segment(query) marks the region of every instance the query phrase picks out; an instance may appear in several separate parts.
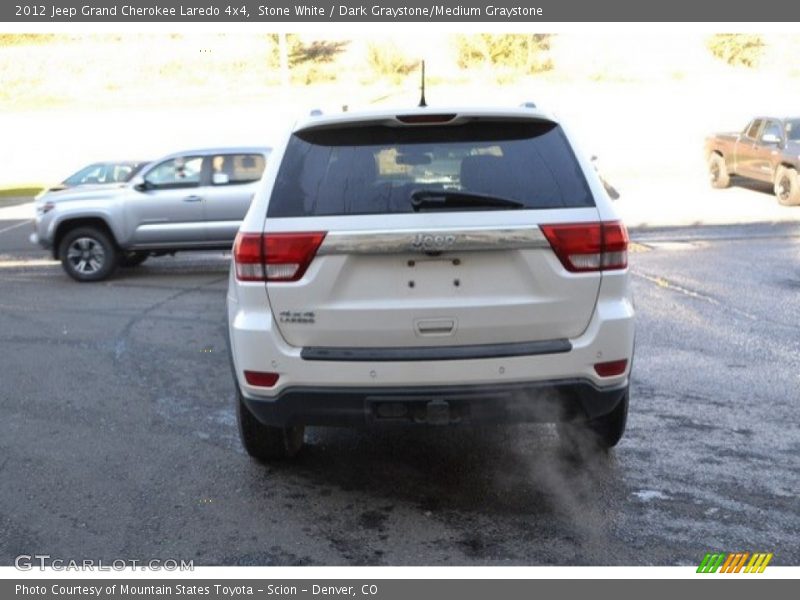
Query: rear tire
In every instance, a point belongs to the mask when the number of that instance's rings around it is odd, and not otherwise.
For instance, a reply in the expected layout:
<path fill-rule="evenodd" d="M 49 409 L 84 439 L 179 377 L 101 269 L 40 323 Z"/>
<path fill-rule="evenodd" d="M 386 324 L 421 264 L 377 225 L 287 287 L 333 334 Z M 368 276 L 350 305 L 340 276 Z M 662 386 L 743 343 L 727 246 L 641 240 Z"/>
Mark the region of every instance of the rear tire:
<path fill-rule="evenodd" d="M 730 176 L 724 158 L 720 155 L 715 153 L 710 156 L 708 163 L 710 181 L 713 188 L 722 189 L 729 187 L 730 183 Z"/>
<path fill-rule="evenodd" d="M 616 407 L 608 414 L 586 421 L 574 423 L 570 422 L 557 424 L 560 438 L 572 445 L 584 446 L 589 444 L 595 448 L 606 451 L 617 445 L 624 433 L 626 426 L 629 403 L 629 386 Z"/>
<path fill-rule="evenodd" d="M 779 167 L 775 177 L 774 190 L 776 196 L 780 204 L 789 206 L 800 205 L 800 181 L 798 178 L 798 172 L 793 168 L 783 167 Z"/>
<path fill-rule="evenodd" d="M 304 426 L 286 427 L 278 427 L 266 425 L 257 420 L 244 403 L 241 393 L 237 390 L 237 418 L 242 445 L 249 455 L 260 462 L 289 459 L 295 456 L 302 448 L 304 444 Z"/>
<path fill-rule="evenodd" d="M 60 243 L 58 254 L 63 268 L 68 275 L 79 282 L 91 282 L 100 281 L 110 276 L 116 268 L 119 254 L 115 245 L 108 234 L 96 227 L 79 227 L 66 233 Z"/>
<path fill-rule="evenodd" d="M 119 259 L 119 266 L 125 268 L 132 268 L 141 265 L 149 257 L 149 253 L 145 252 L 128 252 L 122 254 Z"/>

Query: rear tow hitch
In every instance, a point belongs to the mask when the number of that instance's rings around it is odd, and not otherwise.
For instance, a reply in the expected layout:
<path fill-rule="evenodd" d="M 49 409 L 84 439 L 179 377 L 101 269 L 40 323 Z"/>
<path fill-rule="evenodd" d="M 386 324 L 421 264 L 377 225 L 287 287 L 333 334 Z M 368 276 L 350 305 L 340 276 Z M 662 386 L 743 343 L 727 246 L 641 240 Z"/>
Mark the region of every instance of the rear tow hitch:
<path fill-rule="evenodd" d="M 450 404 L 443 400 L 434 400 L 426 403 L 426 423 L 433 425 L 446 425 L 451 423 Z"/>

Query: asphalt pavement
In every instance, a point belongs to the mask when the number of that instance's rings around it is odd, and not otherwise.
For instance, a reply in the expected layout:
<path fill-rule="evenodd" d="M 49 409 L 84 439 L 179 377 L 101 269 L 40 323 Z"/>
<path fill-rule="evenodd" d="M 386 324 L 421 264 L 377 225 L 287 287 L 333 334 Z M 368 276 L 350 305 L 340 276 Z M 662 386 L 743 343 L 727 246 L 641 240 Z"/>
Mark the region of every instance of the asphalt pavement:
<path fill-rule="evenodd" d="M 75 284 L 46 253 L 28 244 L 29 221 L 0 220 L 0 564 L 11 565 L 18 554 L 46 553 L 62 559 L 192 559 L 200 565 L 694 565 L 709 551 L 773 551 L 775 565 L 800 564 L 800 430 L 797 417 L 800 398 L 800 228 L 796 223 L 656 230 L 638 233 L 630 259 L 637 306 L 637 342 L 628 433 L 608 457 L 564 451 L 551 425 L 523 425 L 500 428 L 360 431 L 309 429 L 307 448 L 291 463 L 261 466 L 243 454 L 236 431 L 233 390 L 226 352 L 224 307 L 229 259 L 221 253 L 156 258 L 100 284 Z"/>

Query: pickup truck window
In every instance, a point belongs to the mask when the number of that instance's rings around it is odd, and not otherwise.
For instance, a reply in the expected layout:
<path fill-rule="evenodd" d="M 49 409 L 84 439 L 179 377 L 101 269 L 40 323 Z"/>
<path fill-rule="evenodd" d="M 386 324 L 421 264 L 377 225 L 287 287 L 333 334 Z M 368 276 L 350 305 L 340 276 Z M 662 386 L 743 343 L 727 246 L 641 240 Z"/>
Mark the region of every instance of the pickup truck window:
<path fill-rule="evenodd" d="M 778 138 L 782 139 L 783 137 L 782 131 L 779 121 L 767 121 L 761 135 L 762 140 L 766 135 L 772 135 Z"/>
<path fill-rule="evenodd" d="M 800 141 L 800 119 L 794 119 L 785 121 L 785 129 L 786 139 L 792 141 Z"/>
<path fill-rule="evenodd" d="M 760 128 L 762 123 L 762 119 L 755 119 L 751 124 L 745 133 L 746 137 L 753 139 L 758 139 L 758 132 Z"/>

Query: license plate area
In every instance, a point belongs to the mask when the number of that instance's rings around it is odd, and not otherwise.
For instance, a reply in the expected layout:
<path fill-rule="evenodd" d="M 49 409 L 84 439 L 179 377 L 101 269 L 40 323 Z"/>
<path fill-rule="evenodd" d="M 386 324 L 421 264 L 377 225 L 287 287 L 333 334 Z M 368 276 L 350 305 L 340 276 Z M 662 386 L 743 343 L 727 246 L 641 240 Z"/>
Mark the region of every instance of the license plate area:
<path fill-rule="evenodd" d="M 426 256 L 424 257 L 408 259 L 405 264 L 404 274 L 407 280 L 406 285 L 410 295 L 449 295 L 464 285 L 463 277 L 465 272 L 461 258 L 437 256 Z"/>

